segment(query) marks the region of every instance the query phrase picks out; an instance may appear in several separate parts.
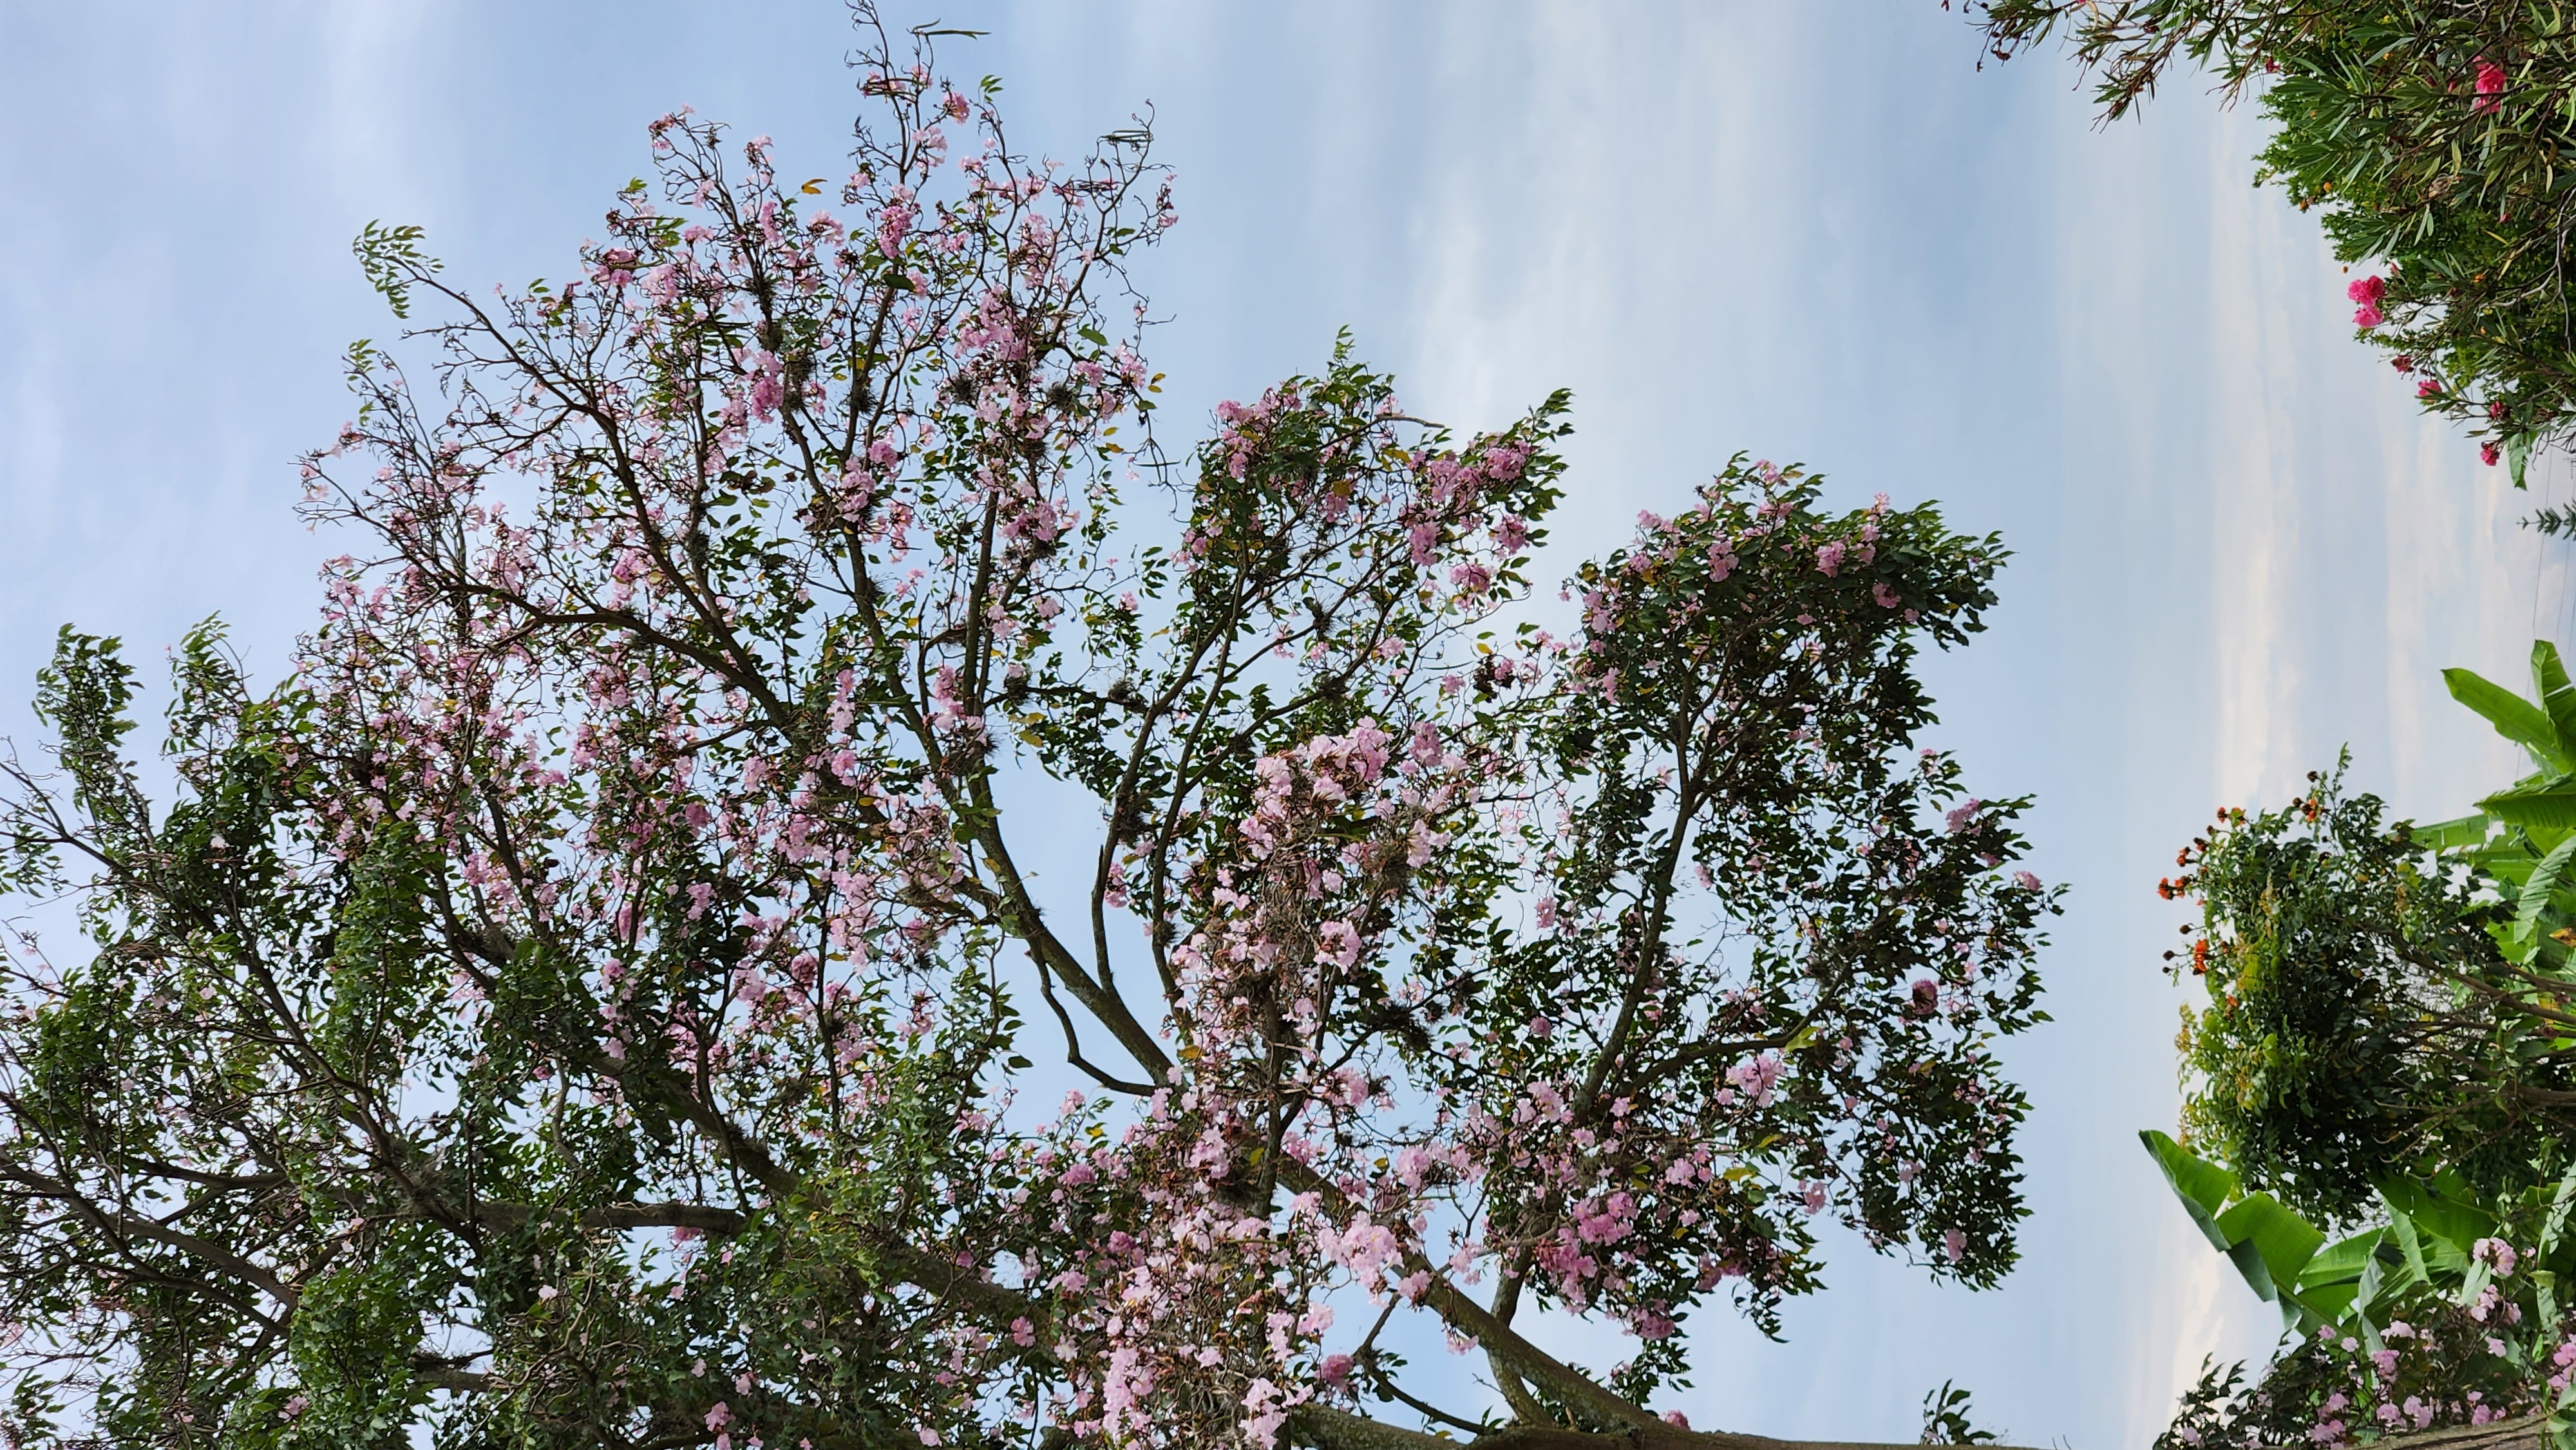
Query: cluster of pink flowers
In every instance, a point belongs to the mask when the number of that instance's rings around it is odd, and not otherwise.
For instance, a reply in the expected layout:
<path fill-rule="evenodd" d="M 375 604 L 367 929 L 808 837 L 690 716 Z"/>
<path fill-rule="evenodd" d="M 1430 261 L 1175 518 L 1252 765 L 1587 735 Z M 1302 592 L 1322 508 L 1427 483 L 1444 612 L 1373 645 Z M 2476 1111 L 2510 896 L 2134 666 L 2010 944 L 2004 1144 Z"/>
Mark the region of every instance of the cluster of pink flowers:
<path fill-rule="evenodd" d="M 2576 1363 L 2576 1321 L 2534 1325 L 2509 1283 L 2529 1254 L 2499 1237 L 2477 1239 L 2467 1257 L 2489 1277 L 2466 1299 L 2417 1287 L 2404 1317 L 2391 1317 L 2376 1332 L 2377 1344 L 2362 1343 L 2359 1326 L 2320 1328 L 2298 1352 L 2323 1373 L 2327 1392 L 2317 1400 L 2306 1438 L 2322 1447 L 2351 1444 L 2356 1427 L 2367 1426 L 2389 1433 L 2489 1424 L 2534 1410 L 2536 1388 L 2521 1367 L 2524 1359 L 2548 1371 L 2546 1393 L 2554 1398 L 2565 1391 Z"/>

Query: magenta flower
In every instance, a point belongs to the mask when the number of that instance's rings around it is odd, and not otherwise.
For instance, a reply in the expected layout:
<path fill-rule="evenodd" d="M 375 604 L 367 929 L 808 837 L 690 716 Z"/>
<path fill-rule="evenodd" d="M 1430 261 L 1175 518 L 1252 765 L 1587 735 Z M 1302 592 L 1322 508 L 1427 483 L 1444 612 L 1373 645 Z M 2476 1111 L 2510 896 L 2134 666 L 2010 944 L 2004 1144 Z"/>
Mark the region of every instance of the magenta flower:
<path fill-rule="evenodd" d="M 2418 399 L 2431 400 L 2438 398 L 2442 390 L 2442 386 L 2438 380 L 2428 378 L 2418 382 L 2417 393 Z"/>
<path fill-rule="evenodd" d="M 2375 306 L 2366 303 L 2355 310 L 2354 317 L 2355 325 L 2362 328 L 2373 328 L 2385 321 L 2383 313 Z"/>
<path fill-rule="evenodd" d="M 2506 87 L 2508 76 L 2503 66 L 2481 56 L 2476 62 L 2475 94 L 2477 98 L 2473 104 L 2473 111 L 2480 113 L 2495 113 L 2500 107 L 2499 95 Z"/>
<path fill-rule="evenodd" d="M 2480 450 L 2480 457 L 2483 465 L 2493 467 L 2500 461 L 2501 451 L 2498 445 L 2492 442 L 2482 443 Z"/>
<path fill-rule="evenodd" d="M 2385 295 L 2385 283 L 2382 277 L 2374 275 L 2353 280 L 2347 287 L 2348 300 L 2367 306 L 2376 306 Z"/>

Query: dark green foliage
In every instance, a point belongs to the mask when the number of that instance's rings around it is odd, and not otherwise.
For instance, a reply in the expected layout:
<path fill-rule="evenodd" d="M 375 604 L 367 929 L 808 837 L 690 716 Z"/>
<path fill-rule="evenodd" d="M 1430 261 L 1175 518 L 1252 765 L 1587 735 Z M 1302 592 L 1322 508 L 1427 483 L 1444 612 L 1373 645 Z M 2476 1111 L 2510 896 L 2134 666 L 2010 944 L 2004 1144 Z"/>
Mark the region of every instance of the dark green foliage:
<path fill-rule="evenodd" d="M 2209 1003 L 2188 1015 L 2180 1043 L 2193 1085 L 2184 1116 L 2192 1144 L 2301 1210 L 2329 1223 L 2350 1221 L 2374 1207 L 2373 1183 L 2425 1156 L 2476 1167 L 2496 1186 L 2530 1169 L 2519 1146 L 2530 1113 L 2494 1091 L 2493 1018 L 2450 974 L 2494 975 L 2505 964 L 2485 927 L 2495 911 L 2459 869 L 2434 861 L 2408 829 L 2390 827 L 2375 796 L 2345 797 L 2337 777 L 2317 779 L 2313 793 L 2289 808 L 2248 817 L 2232 812 L 2191 853 L 2191 873 L 2173 884 L 2197 892 L 2205 906 L 2205 934 L 2169 957 L 2207 982 Z"/>
<path fill-rule="evenodd" d="M 1927 1445 L 1969 1445 L 1994 1443 L 1999 1437 L 1993 1432 L 1974 1428 L 1971 1418 L 1973 1411 L 1970 1392 L 1946 1380 L 1938 1387 L 1926 1394 L 1920 1442 Z"/>

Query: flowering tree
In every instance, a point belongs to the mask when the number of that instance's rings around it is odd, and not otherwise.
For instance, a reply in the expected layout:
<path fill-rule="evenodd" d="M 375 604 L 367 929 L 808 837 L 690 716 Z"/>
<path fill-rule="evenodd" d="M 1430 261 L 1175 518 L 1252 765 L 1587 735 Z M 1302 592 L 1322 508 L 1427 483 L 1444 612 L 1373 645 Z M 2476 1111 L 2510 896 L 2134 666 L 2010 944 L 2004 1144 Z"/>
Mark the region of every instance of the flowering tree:
<path fill-rule="evenodd" d="M 2300 210 L 2318 209 L 2340 260 L 2369 268 L 2348 284 L 2356 328 L 2408 376 L 2424 409 L 2467 423 L 2489 465 L 2510 458 L 2517 485 L 2532 447 L 2564 444 L 2576 431 L 2576 341 L 2567 300 L 2566 255 L 2576 204 L 2560 180 L 2572 160 L 2566 121 L 2576 82 L 2561 9 L 2510 0 L 1962 0 L 2001 59 L 2062 33 L 2096 85 L 2105 120 L 2124 115 L 2179 69 L 2206 72 L 2228 100 L 2255 94 L 2277 130 L 2260 157 L 2259 179 L 2276 182 Z M 2554 533 L 2576 528 L 2576 518 L 2548 511 L 2538 521 Z"/>
<path fill-rule="evenodd" d="M 136 686 L 114 643 L 67 631 L 39 696 L 59 768 L 10 767 L 9 883 L 75 900 L 96 950 L 65 964 L 22 942 L 0 1065 L 0 1306 L 15 1367 L 10 1433 L 180 1445 L 402 1445 L 422 1422 L 452 1445 L 1439 1445 L 1419 1423 L 1530 1445 L 1731 1443 L 1650 1411 L 1684 1367 L 1682 1324 L 1718 1296 L 1770 1327 L 1782 1297 L 1818 1286 L 1815 1224 L 1831 1219 L 1972 1285 L 2012 1263 L 2022 1103 L 1992 1045 L 2037 1019 L 2031 961 L 2054 896 L 2013 863 L 2020 801 L 1969 798 L 1949 757 L 1914 745 L 1931 714 L 1914 655 L 1977 630 L 2001 551 L 1918 508 L 1826 512 L 1807 474 L 1742 461 L 1580 578 L 1570 637 L 1510 619 L 1560 478 L 1561 397 L 1504 430 L 1458 437 L 1415 419 L 1349 357 L 1218 412 L 1212 440 L 1167 458 L 1123 264 L 1173 221 L 1140 129 L 1071 164 L 1034 163 L 1007 145 L 987 88 L 957 90 L 862 12 L 864 124 L 847 180 L 796 184 L 686 112 L 653 123 L 654 178 L 628 186 L 570 282 L 484 297 L 447 284 L 410 229 L 369 228 L 359 254 L 399 315 L 427 302 L 426 375 L 363 343 L 351 355 L 358 418 L 308 465 L 310 515 L 357 538 L 286 686 L 255 693 L 209 627 L 178 651 L 167 749 L 179 794 L 157 807 L 123 750 Z M 1385 1337 L 1396 1315 L 1426 1318 L 1491 1381 L 1501 1408 L 1433 1402 Z M 1538 1309 L 1614 1323 L 1634 1339 L 1615 1367 L 1571 1364 L 1522 1332 Z"/>

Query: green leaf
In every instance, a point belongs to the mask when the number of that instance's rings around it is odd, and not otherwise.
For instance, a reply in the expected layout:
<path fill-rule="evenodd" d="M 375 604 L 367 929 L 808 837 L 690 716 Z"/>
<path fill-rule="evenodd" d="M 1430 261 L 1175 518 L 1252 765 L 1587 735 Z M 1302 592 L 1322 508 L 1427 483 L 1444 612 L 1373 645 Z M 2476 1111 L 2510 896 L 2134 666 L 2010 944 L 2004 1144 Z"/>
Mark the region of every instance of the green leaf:
<path fill-rule="evenodd" d="M 2375 1253 L 2389 1232 L 2384 1228 L 2372 1228 L 2339 1241 L 2316 1253 L 2298 1275 L 2297 1286 L 2304 1291 L 2345 1282 L 2358 1284 L 2367 1265 L 2375 1261 Z"/>
<path fill-rule="evenodd" d="M 2189 1152 L 2167 1134 L 2157 1130 L 2143 1130 L 2139 1137 L 2196 1223 L 2220 1252 L 2230 1251 L 2233 1241 L 2218 1227 L 2217 1217 L 2238 1190 L 2238 1180 L 2229 1170 Z"/>
<path fill-rule="evenodd" d="M 2354 1311 L 2365 1310 L 2380 1288 L 2382 1264 L 2378 1254 L 2389 1233 L 2388 1228 L 2376 1227 L 2348 1237 L 2316 1253 L 2299 1272 L 2295 1290 L 2284 1289 L 2284 1300 L 2304 1311 L 2319 1324 L 2348 1325 L 2355 1321 L 2375 1352 L 2378 1347 L 2376 1331 L 2365 1314 Z"/>
<path fill-rule="evenodd" d="M 2542 913 L 2548 905 L 2552 891 L 2565 875 L 2571 860 L 2576 860 L 2576 834 L 2571 834 L 2544 857 L 2522 888 L 2517 903 L 2513 935 L 2522 942 L 2528 943 L 2536 939 Z"/>
<path fill-rule="evenodd" d="M 2278 1302 L 2281 1292 L 2257 1246 L 2250 1239 L 2233 1244 L 2225 1253 L 2259 1298 L 2267 1302 Z"/>
<path fill-rule="evenodd" d="M 2526 486 L 2526 471 L 2532 448 L 2532 440 L 2529 434 L 2518 434 L 2506 439 L 2506 450 L 2512 487 L 2523 490 Z"/>
<path fill-rule="evenodd" d="M 2383 1348 L 2377 1325 L 2367 1312 L 2377 1298 L 2383 1283 L 2385 1264 L 2375 1252 L 2369 1259 L 2357 1284 L 2352 1317 L 2357 1324 L 2368 1351 L 2375 1355 Z"/>
<path fill-rule="evenodd" d="M 2478 803 L 2487 813 L 2512 825 L 2560 829 L 2576 828 L 2576 777 L 2563 776 L 2512 787 L 2484 798 Z"/>
<path fill-rule="evenodd" d="M 2398 1209 L 2392 1201 L 2390 1233 L 2396 1239 L 2405 1260 L 2411 1283 L 2425 1283 L 2430 1281 L 2430 1272 L 2418 1233 L 2410 1215 Z M 2387 1197 L 2383 1189 L 2383 1201 Z"/>
<path fill-rule="evenodd" d="M 416 225 L 388 226 L 370 220 L 351 245 L 370 284 L 385 297 L 397 319 L 409 318 L 410 285 L 438 270 L 440 265 L 421 250 L 422 229 Z"/>
<path fill-rule="evenodd" d="M 2539 1254 L 2545 1257 L 2551 1254 L 2556 1248 L 2572 1207 L 2576 1207 L 2576 1164 L 2572 1164 L 2557 1186 L 2551 1205 L 2536 1245 Z"/>
<path fill-rule="evenodd" d="M 2454 850 L 2482 845 L 2491 831 L 2492 818 L 2480 813 L 2426 825 L 2414 826 L 2411 833 L 2413 840 L 2427 847 L 2438 850 Z"/>
<path fill-rule="evenodd" d="M 2470 1262 L 2462 1284 L 2455 1297 L 2455 1302 L 2464 1307 L 2474 1303 L 2492 1279 L 2492 1266 L 2484 1259 L 2474 1259 Z"/>
<path fill-rule="evenodd" d="M 2248 1268 L 2244 1251 L 2250 1248 L 2267 1271 L 2270 1284 L 2296 1285 L 2300 1272 L 2324 1243 L 2326 1234 L 2268 1193 L 2255 1193 L 2238 1202 L 2217 1218 L 2217 1227 L 2230 1239 L 2230 1253 L 2242 1269 Z"/>
<path fill-rule="evenodd" d="M 2576 759 L 2571 759 L 2565 734 L 2547 710 L 2465 668 L 2444 669 L 2443 678 L 2453 698 L 2492 723 L 2499 734 L 2524 746 L 2544 770 L 2563 774 L 2576 766 Z"/>
<path fill-rule="evenodd" d="M 2377 1185 L 2382 1196 L 2395 1211 L 2404 1215 L 2418 1235 L 2429 1235 L 2461 1256 L 2465 1256 L 2477 1240 L 2494 1234 L 2495 1218 L 2483 1209 L 2437 1192 L 2412 1178 L 2394 1178 Z"/>
<path fill-rule="evenodd" d="M 2545 639 L 2533 643 L 2531 661 L 2535 693 L 2554 726 L 2562 756 L 2576 755 L 2576 685 L 2572 685 L 2555 645 Z"/>
<path fill-rule="evenodd" d="M 2338 1324 L 2344 1320 L 2358 1298 L 2360 1283 L 2357 1277 L 2314 1287 L 2301 1287 L 2291 1295 L 2298 1307 L 2307 1311 L 2325 1324 Z"/>

